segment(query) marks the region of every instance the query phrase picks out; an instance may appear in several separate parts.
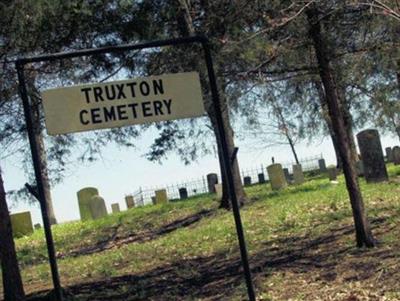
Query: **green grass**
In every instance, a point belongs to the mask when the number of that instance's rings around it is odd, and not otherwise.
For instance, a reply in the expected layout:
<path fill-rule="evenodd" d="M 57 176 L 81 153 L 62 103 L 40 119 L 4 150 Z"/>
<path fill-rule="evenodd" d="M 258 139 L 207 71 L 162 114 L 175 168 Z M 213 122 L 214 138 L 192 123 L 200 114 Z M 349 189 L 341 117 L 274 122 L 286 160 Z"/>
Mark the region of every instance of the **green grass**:
<path fill-rule="evenodd" d="M 57 253 L 63 255 L 58 262 L 63 285 L 73 285 L 82 282 L 104 280 L 123 275 L 133 274 L 138 275 L 184 262 L 195 262 L 202 258 L 223 258 L 236 261 L 239 257 L 237 240 L 232 213 L 218 208 L 218 203 L 209 195 L 164 205 L 150 206 L 133 209 L 98 220 L 89 222 L 77 222 L 62 224 L 52 227 Z M 271 191 L 268 185 L 253 185 L 245 190 L 251 200 L 241 211 L 250 257 L 259 264 L 277 252 L 295 250 L 300 246 L 299 239 L 304 243 L 331 233 L 344 226 L 352 227 L 352 216 L 343 177 L 341 176 L 337 185 L 331 184 L 325 177 L 315 177 L 301 186 L 291 186 L 280 192 Z M 27 292 L 51 287 L 51 277 L 48 266 L 43 231 L 39 229 L 33 235 L 15 240 Z M 256 277 L 257 289 L 260 300 L 284 300 L 290 297 L 294 300 L 316 300 L 301 283 L 296 284 L 298 279 L 292 275 L 292 269 L 262 266 Z M 380 217 L 386 217 L 384 228 L 391 229 L 400 222 L 400 184 L 393 182 L 367 185 L 363 179 L 360 183 L 370 220 Z M 121 239 L 132 237 L 146 238 L 136 242 L 123 243 L 113 248 L 86 255 L 70 256 L 70 251 L 78 251 L 104 242 L 111 237 Z M 213 212 L 189 226 L 180 228 L 162 235 L 152 235 L 174 222 L 191 216 L 204 210 Z M 398 246 L 399 230 L 384 232 L 377 235 L 382 245 L 390 249 L 398 260 L 400 255 L 394 251 L 394 245 Z M 347 252 L 354 252 L 354 234 L 343 234 L 336 243 Z M 242 282 L 229 289 L 229 300 L 241 300 L 245 295 L 245 288 Z M 179 270 L 179 275 L 184 278 L 199 277 L 199 270 L 194 267 Z M 400 175 L 400 168 L 389 164 L 388 168 L 391 178 Z M 290 278 L 298 289 L 291 293 L 286 287 Z M 388 301 L 392 296 L 399 296 L 398 292 L 387 290 Z M 328 251 L 322 245 L 313 255 Z M 170 291 L 171 296 L 162 300 L 179 299 Z M 344 280 L 343 287 L 347 287 L 348 283 Z M 373 259 L 373 253 L 366 254 Z M 314 273 L 306 277 L 312 278 Z"/>

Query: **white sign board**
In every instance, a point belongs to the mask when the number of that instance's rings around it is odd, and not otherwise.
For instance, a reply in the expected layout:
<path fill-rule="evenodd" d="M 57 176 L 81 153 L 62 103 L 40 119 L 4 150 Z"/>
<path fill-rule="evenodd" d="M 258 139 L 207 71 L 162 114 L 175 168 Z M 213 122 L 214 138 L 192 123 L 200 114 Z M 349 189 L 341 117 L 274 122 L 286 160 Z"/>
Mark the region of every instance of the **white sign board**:
<path fill-rule="evenodd" d="M 52 135 L 117 127 L 136 124 L 202 116 L 205 112 L 203 102 L 198 72 L 171 74 L 104 83 L 75 86 L 53 89 L 42 92 L 46 126 L 48 134 Z"/>

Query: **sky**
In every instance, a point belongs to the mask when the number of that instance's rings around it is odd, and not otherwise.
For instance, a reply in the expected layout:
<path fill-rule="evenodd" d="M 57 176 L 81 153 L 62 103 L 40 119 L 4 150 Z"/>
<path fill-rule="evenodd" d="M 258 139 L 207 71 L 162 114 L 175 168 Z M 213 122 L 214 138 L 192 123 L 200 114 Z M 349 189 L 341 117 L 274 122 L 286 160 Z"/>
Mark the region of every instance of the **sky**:
<path fill-rule="evenodd" d="M 188 166 L 184 165 L 176 155 L 171 155 L 162 164 L 150 162 L 143 157 L 148 144 L 155 138 L 154 133 L 149 133 L 140 139 L 139 144 L 144 146 L 136 149 L 120 149 L 114 145 L 110 144 L 102 155 L 103 159 L 90 164 L 82 165 L 71 171 L 68 177 L 63 182 L 52 188 L 53 205 L 58 222 L 65 222 L 79 219 L 79 210 L 76 192 L 85 187 L 94 187 L 98 188 L 100 195 L 105 199 L 107 208 L 110 213 L 112 203 L 119 203 L 122 211 L 126 209 L 124 197 L 143 187 L 162 186 L 199 178 L 211 172 L 219 173 L 217 157 L 210 155 L 202 158 Z M 262 149 L 255 150 L 250 147 L 248 141 L 235 141 L 239 149 L 238 158 L 241 169 L 270 165 L 271 157 L 275 157 L 275 162 L 280 163 L 293 162 L 292 154 L 288 145 L 284 145 Z M 300 158 L 307 158 L 322 155 L 328 165 L 336 162 L 334 151 L 331 141 L 327 138 L 321 138 L 310 144 L 304 142 L 297 144 L 297 151 Z M 12 161 L 17 159 L 8 158 L 0 161 L 3 170 L 3 174 L 6 190 L 16 189 L 21 187 L 26 181 L 23 171 L 18 168 L 18 162 Z M 42 223 L 41 213 L 38 204 L 31 205 L 21 202 L 17 204 L 9 202 L 10 212 L 15 213 L 25 211 L 31 211 L 33 223 Z M 383 149 L 388 146 L 394 146 L 399 144 L 398 139 L 388 136 L 382 136 L 381 141 Z"/>

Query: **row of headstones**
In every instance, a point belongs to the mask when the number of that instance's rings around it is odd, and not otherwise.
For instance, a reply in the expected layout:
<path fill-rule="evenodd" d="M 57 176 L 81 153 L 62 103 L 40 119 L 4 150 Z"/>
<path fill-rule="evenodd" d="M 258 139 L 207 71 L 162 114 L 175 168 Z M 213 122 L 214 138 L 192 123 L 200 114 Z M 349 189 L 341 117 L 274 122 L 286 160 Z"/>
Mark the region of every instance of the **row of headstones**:
<path fill-rule="evenodd" d="M 104 198 L 101 197 L 97 188 L 91 187 L 87 187 L 78 191 L 77 194 L 81 220 L 91 220 L 101 218 L 107 216 L 108 214 Z M 33 233 L 33 228 L 31 215 L 29 211 L 10 215 L 13 232 L 16 237 L 27 235 Z M 271 183 L 273 189 L 279 189 L 287 185 L 285 184 L 291 181 L 288 169 L 282 169 L 281 164 L 273 164 L 267 168 L 268 173 Z M 218 175 L 214 173 L 207 175 L 208 188 L 210 193 L 216 193 L 218 198 L 222 198 L 222 184 L 218 184 Z M 166 189 L 156 190 L 152 200 L 153 204 L 159 204 L 169 202 Z M 293 183 L 300 184 L 304 182 L 304 176 L 300 165 L 293 165 Z M 130 195 L 125 197 L 126 205 L 128 209 L 135 207 L 135 202 L 134 197 Z M 188 199 L 188 193 L 187 188 L 183 187 L 179 189 L 180 199 Z M 115 203 L 110 205 L 113 214 L 121 211 L 119 203 Z M 265 177 L 262 173 L 258 175 L 260 183 L 266 183 Z M 245 185 L 251 185 L 251 177 L 244 177 Z M 35 224 L 36 229 L 40 229 L 40 224 Z"/>
<path fill-rule="evenodd" d="M 108 214 L 104 198 L 101 197 L 97 188 L 91 187 L 87 187 L 78 191 L 77 193 L 80 216 L 82 221 L 99 219 L 108 215 Z M 168 198 L 167 193 L 165 189 L 155 191 L 155 195 L 152 199 L 153 204 L 159 204 L 168 202 Z M 128 209 L 135 207 L 135 201 L 133 195 L 129 195 L 125 197 L 126 205 Z M 119 203 L 111 203 L 111 209 L 112 213 L 116 213 L 121 212 L 120 208 Z"/>
<path fill-rule="evenodd" d="M 287 186 L 288 183 L 298 185 L 304 183 L 305 179 L 301 164 L 293 165 L 293 180 L 287 168 L 282 168 L 282 165 L 278 163 L 271 165 L 267 167 L 267 171 L 272 189 L 281 189 Z M 207 179 L 208 189 L 210 193 L 217 193 L 217 198 L 222 190 L 222 185 L 218 183 L 218 175 L 214 173 L 207 175 Z M 258 179 L 260 184 L 267 182 L 263 173 L 258 174 Z M 246 176 L 248 177 L 244 177 L 244 185 L 247 186 L 251 185 L 251 177 Z"/>
<path fill-rule="evenodd" d="M 386 154 L 386 158 L 387 162 L 392 163 L 393 163 L 396 165 L 400 165 L 400 146 L 396 146 L 394 147 L 386 147 L 385 150 Z"/>
<path fill-rule="evenodd" d="M 356 167 L 359 176 L 365 175 L 367 182 L 376 182 L 388 179 L 386 169 L 383 159 L 382 147 L 380 146 L 379 135 L 377 137 L 375 131 L 372 136 L 373 142 L 370 138 L 363 142 L 364 135 L 368 135 L 371 136 L 371 130 L 366 131 L 366 133 L 361 132 L 358 136 L 361 155 L 366 160 L 357 162 Z M 293 175 L 291 176 L 288 168 L 282 168 L 281 164 L 277 163 L 267 167 L 267 170 L 272 189 L 276 190 L 284 188 L 289 184 L 294 184 L 296 185 L 304 183 L 305 179 L 301 164 L 293 165 Z M 329 166 L 327 167 L 324 159 L 320 159 L 318 162 L 320 172 L 327 174 L 330 181 L 336 181 L 339 172 L 336 166 Z M 209 192 L 218 194 L 218 188 L 222 189 L 222 185 L 218 184 L 218 178 L 217 174 L 209 174 L 207 177 Z M 388 162 L 394 162 L 394 164 L 400 164 L 400 147 L 397 146 L 393 148 L 386 148 Z M 265 177 L 263 173 L 259 173 L 258 176 L 258 184 L 266 183 Z M 251 177 L 247 176 L 243 178 L 245 187 L 252 184 Z M 382 173 L 387 176 L 381 176 Z M 380 155 L 378 150 L 382 153 Z"/>
<path fill-rule="evenodd" d="M 387 181 L 388 179 L 388 175 L 385 163 L 385 158 L 388 163 L 392 162 L 396 165 L 400 165 L 400 147 L 398 146 L 385 148 L 386 155 L 384 156 L 378 131 L 374 129 L 367 129 L 357 134 L 357 140 L 360 152 L 361 160 L 356 162 L 356 171 L 358 176 L 363 176 L 366 180 L 367 183 L 373 183 Z M 320 160 L 319 165 L 322 172 L 327 171 L 330 181 L 336 180 L 338 172 L 337 168 L 333 166 L 326 168 L 323 160 Z"/>
<path fill-rule="evenodd" d="M 104 199 L 100 197 L 97 189 L 92 187 L 86 187 L 77 192 L 81 220 L 90 220 L 104 217 L 108 215 Z M 34 229 L 40 229 L 42 225 L 38 224 L 33 225 L 30 211 L 25 212 L 17 213 L 10 215 L 12 229 L 14 237 L 19 237 L 29 235 L 33 233 Z M 156 204 L 168 202 L 166 190 L 157 190 L 153 199 L 153 203 Z M 128 209 L 135 207 L 135 204 L 133 196 L 126 196 L 125 198 L 126 204 Z M 112 213 L 120 212 L 121 211 L 118 203 L 111 204 Z"/>
<path fill-rule="evenodd" d="M 357 138 L 362 160 L 356 162 L 356 169 L 359 176 L 364 176 L 367 182 L 379 182 L 388 180 L 388 176 L 385 163 L 378 131 L 374 129 L 368 129 L 357 134 Z M 272 189 L 280 189 L 286 187 L 288 183 L 299 184 L 304 183 L 304 176 L 301 165 L 293 165 L 293 181 L 287 168 L 282 168 L 281 164 L 271 164 L 267 169 Z M 333 166 L 326 167 L 325 159 L 320 159 L 318 162 L 320 173 L 327 173 L 330 181 L 336 181 L 338 172 L 337 168 Z M 392 148 L 390 147 L 385 148 L 387 162 L 392 162 L 396 165 L 400 165 L 400 149 L 399 145 Z M 215 192 L 215 189 L 210 188 L 219 182 L 216 174 L 209 174 L 207 178 L 210 193 L 211 192 Z M 243 180 L 245 186 L 251 185 L 251 177 L 246 176 Z M 263 173 L 257 175 L 258 177 L 259 183 L 266 183 L 265 178 Z"/>
<path fill-rule="evenodd" d="M 387 180 L 388 178 L 381 145 L 379 135 L 376 130 L 366 130 L 361 132 L 357 136 L 361 156 L 363 160 L 357 162 L 357 170 L 359 175 L 364 175 L 368 182 L 377 182 Z M 104 199 L 99 196 L 97 188 L 86 188 L 78 191 L 78 197 L 82 220 L 99 218 L 107 215 Z M 272 189 L 276 190 L 284 188 L 289 184 L 302 184 L 305 180 L 301 164 L 293 165 L 293 175 L 291 176 L 287 168 L 282 168 L 281 164 L 277 163 L 267 167 L 267 171 Z M 222 197 L 222 184 L 218 184 L 218 174 L 212 173 L 207 175 L 208 192 L 213 193 L 217 193 L 217 197 Z M 318 162 L 320 172 L 327 173 L 330 181 L 336 181 L 338 172 L 335 166 L 326 167 L 325 160 L 321 158 Z M 387 160 L 396 164 L 400 164 L 400 147 L 397 146 L 392 149 L 386 148 Z M 158 204 L 168 202 L 167 190 L 163 189 L 155 191 L 155 195 L 152 199 L 153 204 Z M 179 189 L 180 200 L 188 198 L 187 188 L 183 187 Z M 126 196 L 127 209 L 135 207 L 133 196 Z M 248 176 L 243 178 L 245 187 L 251 185 L 251 177 Z M 266 183 L 264 174 L 260 173 L 258 176 L 259 183 Z M 119 204 L 112 204 L 112 212 L 120 212 Z"/>
<path fill-rule="evenodd" d="M 368 129 L 357 134 L 357 139 L 359 147 L 361 160 L 356 162 L 356 171 L 359 176 L 363 176 L 367 183 L 373 183 L 387 181 L 388 179 L 388 175 L 385 163 L 385 158 L 388 163 L 392 162 L 396 165 L 400 165 L 400 147 L 398 146 L 385 148 L 386 155 L 384 156 L 378 131 L 374 129 Z M 337 169 L 334 167 L 328 169 L 329 179 L 336 179 Z"/>

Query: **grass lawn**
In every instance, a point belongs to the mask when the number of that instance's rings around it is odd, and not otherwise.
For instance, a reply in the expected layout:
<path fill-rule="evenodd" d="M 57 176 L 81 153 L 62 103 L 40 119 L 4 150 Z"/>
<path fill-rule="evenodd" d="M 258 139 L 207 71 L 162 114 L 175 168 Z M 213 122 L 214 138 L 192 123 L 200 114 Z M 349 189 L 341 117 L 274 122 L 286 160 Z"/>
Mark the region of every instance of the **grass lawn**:
<path fill-rule="evenodd" d="M 259 300 L 342 300 L 346 301 L 371 300 L 400 300 L 400 166 L 388 165 L 391 181 L 379 184 L 367 184 L 361 179 L 363 195 L 374 235 L 379 242 L 377 247 L 372 249 L 356 249 L 351 209 L 342 175 L 338 178 L 339 184 L 332 184 L 325 178 L 315 178 L 302 185 L 289 187 L 283 191 L 273 192 L 268 184 L 251 186 L 246 189 L 250 202 L 241 211 L 247 242 L 252 273 Z M 242 300 L 247 298 L 232 212 L 221 210 L 211 194 L 179 202 L 131 209 L 96 221 L 61 224 L 53 227 L 62 285 L 67 288 L 72 300 Z M 17 239 L 16 243 L 26 291 L 38 300 L 38 292 L 51 289 L 51 278 L 44 239 L 43 230 L 38 230 L 31 236 Z"/>

